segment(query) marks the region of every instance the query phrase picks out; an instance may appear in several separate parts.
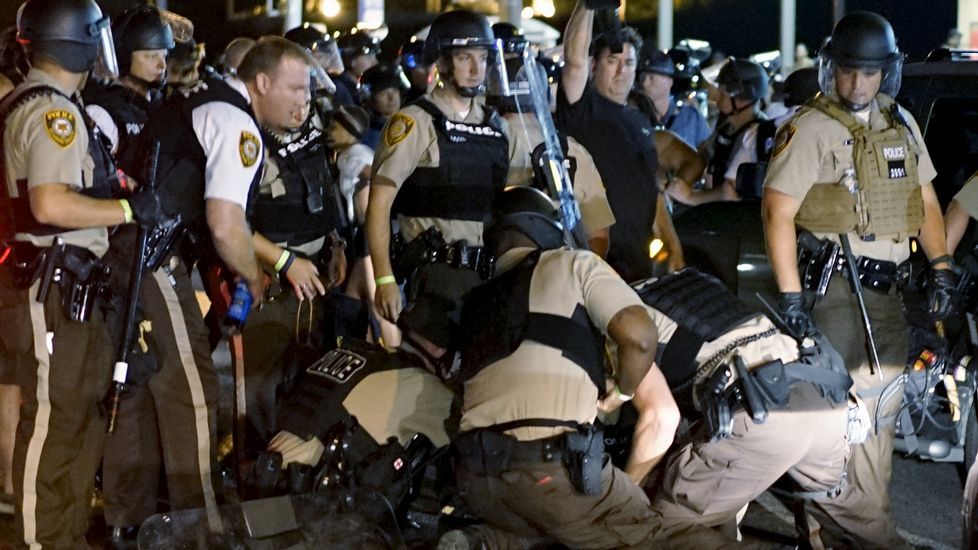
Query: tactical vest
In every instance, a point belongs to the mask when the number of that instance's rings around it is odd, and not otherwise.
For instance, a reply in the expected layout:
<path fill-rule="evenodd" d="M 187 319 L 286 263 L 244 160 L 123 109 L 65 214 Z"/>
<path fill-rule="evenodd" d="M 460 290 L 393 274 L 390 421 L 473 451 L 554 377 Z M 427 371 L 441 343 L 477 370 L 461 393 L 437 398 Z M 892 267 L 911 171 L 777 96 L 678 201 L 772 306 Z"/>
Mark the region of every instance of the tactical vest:
<path fill-rule="evenodd" d="M 156 107 L 135 91 L 119 83 L 112 83 L 94 96 L 88 103 L 92 105 L 97 105 L 105 109 L 112 119 L 118 130 L 118 142 L 116 146 L 116 156 L 121 158 L 134 139 L 142 130 L 149 117 L 150 112 Z"/>
<path fill-rule="evenodd" d="M 923 206 L 914 139 L 897 104 L 884 94 L 878 94 L 877 99 L 881 113 L 886 117 L 889 126 L 884 130 L 872 130 L 861 123 L 852 114 L 837 103 L 821 95 L 808 103 L 803 109 L 817 109 L 846 127 L 853 136 L 853 156 L 855 177 L 852 192 L 846 182 L 816 182 L 808 192 L 795 219 L 797 224 L 815 233 L 843 233 L 854 232 L 863 240 L 888 239 L 901 240 L 918 233 L 923 220 Z"/>
<path fill-rule="evenodd" d="M 713 155 L 707 168 L 707 173 L 712 175 L 714 179 L 714 185 L 719 185 L 725 177 L 726 172 L 733 157 L 734 151 L 742 136 L 750 127 L 761 122 L 760 120 L 755 118 L 734 131 L 732 135 L 728 136 L 718 130 L 715 135 Z M 715 180 L 720 177 L 720 181 Z"/>
<path fill-rule="evenodd" d="M 328 235 L 338 224 L 338 211 L 330 187 L 332 183 L 326 161 L 326 154 L 323 132 L 308 122 L 303 125 L 301 133 L 290 143 L 285 143 L 265 129 L 262 133 L 265 146 L 268 150 L 270 160 L 277 165 L 285 193 L 277 197 L 272 194 L 258 194 L 254 203 L 253 228 L 274 242 L 284 242 L 292 246 L 303 244 Z"/>
<path fill-rule="evenodd" d="M 591 321 L 585 309 L 579 304 L 571 317 L 529 311 L 530 286 L 541 252 L 536 251 L 529 254 L 520 264 L 471 291 L 463 308 L 461 322 L 461 378 L 463 382 L 472 378 L 487 366 L 512 354 L 525 341 L 529 340 L 560 350 L 564 357 L 583 369 L 601 393 L 605 392 L 604 338 Z"/>
<path fill-rule="evenodd" d="M 10 222 L 4 222 L 0 228 L 0 238 L 10 237 L 10 233 L 26 233 L 38 236 L 53 235 L 72 230 L 70 229 L 42 223 L 35 218 L 31 209 L 29 193 L 26 180 L 16 181 L 17 197 L 9 197 L 6 182 L 7 174 L 3 155 L 0 155 L 0 179 L 3 183 L 0 187 L 0 211 L 5 216 L 9 215 Z M 108 149 L 106 139 L 88 116 L 84 109 L 79 106 L 81 118 L 89 137 L 88 152 L 94 163 L 91 185 L 77 191 L 81 194 L 92 198 L 105 199 L 110 198 L 120 191 L 119 181 L 114 163 Z M 18 91 L 12 92 L 6 96 L 0 106 L 0 151 L 4 150 L 3 137 L 9 115 L 25 103 L 40 96 L 58 95 L 67 99 L 77 106 L 73 99 L 52 87 L 44 85 L 26 87 Z"/>
<path fill-rule="evenodd" d="M 771 119 L 762 121 L 758 125 L 755 143 L 755 153 L 757 162 L 766 163 L 770 160 L 778 127 L 775 120 Z"/>
<path fill-rule="evenodd" d="M 431 217 L 457 220 L 482 221 L 497 193 L 505 184 L 509 162 L 507 137 L 503 134 L 499 115 L 487 107 L 485 120 L 480 124 L 450 121 L 430 100 L 422 98 L 414 104 L 431 115 L 436 132 L 440 158 L 438 167 L 417 167 L 400 188 L 392 209 L 394 213 L 415 217 Z"/>
<path fill-rule="evenodd" d="M 676 389 L 694 377 L 697 369 L 696 357 L 704 343 L 717 339 L 733 328 L 759 315 L 740 301 L 715 277 L 702 273 L 693 268 L 687 268 L 638 287 L 637 291 L 643 302 L 660 312 L 677 324 L 676 330 L 666 345 L 657 348 L 657 361 L 670 387 Z"/>
<path fill-rule="evenodd" d="M 364 342 L 343 339 L 338 348 L 328 352 L 301 375 L 290 394 L 278 404 L 276 431 L 285 430 L 306 439 L 316 437 L 325 442 L 327 433 L 337 422 L 348 420 L 351 416 L 342 404 L 357 385 L 369 375 L 380 372 L 414 367 L 424 369 L 424 365 L 420 359 L 404 351 L 389 351 L 380 346 Z"/>
<path fill-rule="evenodd" d="M 150 157 L 154 141 L 160 143 L 160 149 L 157 176 L 158 192 L 164 212 L 170 217 L 180 215 L 183 223 L 188 229 L 196 257 L 214 256 L 213 247 L 205 217 L 205 170 L 207 158 L 193 129 L 192 116 L 194 109 L 211 102 L 226 102 L 243 111 L 255 120 L 251 107 L 242 95 L 222 80 L 211 79 L 199 83 L 191 89 L 175 92 L 152 117 L 119 162 L 129 174 L 139 174 L 145 179 L 148 167 L 146 161 Z M 250 187 L 246 214 L 250 220 L 262 172 L 260 164 Z M 260 154 L 257 162 L 263 162 Z"/>

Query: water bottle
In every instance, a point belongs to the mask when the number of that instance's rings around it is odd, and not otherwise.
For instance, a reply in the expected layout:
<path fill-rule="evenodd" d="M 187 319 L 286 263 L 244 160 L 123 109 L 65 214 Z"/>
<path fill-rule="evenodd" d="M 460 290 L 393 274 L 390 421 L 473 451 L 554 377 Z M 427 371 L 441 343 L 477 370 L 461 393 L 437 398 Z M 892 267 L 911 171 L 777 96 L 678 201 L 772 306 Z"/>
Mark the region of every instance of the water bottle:
<path fill-rule="evenodd" d="M 237 284 L 232 298 L 232 302 L 227 312 L 224 322 L 225 330 L 230 334 L 239 334 L 243 329 L 250 311 L 252 304 L 252 297 L 246 282 L 240 279 Z"/>

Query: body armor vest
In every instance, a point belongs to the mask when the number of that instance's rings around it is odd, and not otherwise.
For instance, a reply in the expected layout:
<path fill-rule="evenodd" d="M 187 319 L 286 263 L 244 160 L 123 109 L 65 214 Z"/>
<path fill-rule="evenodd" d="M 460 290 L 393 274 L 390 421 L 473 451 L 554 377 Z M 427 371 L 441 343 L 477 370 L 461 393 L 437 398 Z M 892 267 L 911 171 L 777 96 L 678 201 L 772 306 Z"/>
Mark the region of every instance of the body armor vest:
<path fill-rule="evenodd" d="M 713 176 L 714 180 L 714 186 L 719 185 L 725 177 L 726 172 L 732 159 L 735 148 L 740 141 L 742 135 L 752 126 L 760 122 L 757 118 L 743 125 L 739 128 L 730 136 L 725 135 L 722 131 L 718 130 L 716 134 L 714 149 L 713 154 L 707 168 L 707 172 Z M 720 181 L 715 180 L 720 177 Z"/>
<path fill-rule="evenodd" d="M 88 103 L 92 105 L 97 105 L 105 109 L 112 119 L 118 130 L 118 141 L 116 151 L 116 156 L 122 158 L 135 137 L 140 133 L 154 107 L 150 102 L 133 90 L 119 83 L 112 83 L 95 95 Z"/>
<path fill-rule="evenodd" d="M 231 104 L 255 118 L 250 106 L 242 95 L 222 80 L 207 80 L 197 84 L 194 88 L 173 94 L 154 115 L 120 160 L 127 173 L 141 175 L 144 181 L 147 174 L 146 160 L 150 157 L 154 141 L 160 143 L 157 177 L 158 192 L 164 212 L 171 218 L 179 215 L 183 223 L 188 229 L 196 257 L 213 256 L 214 252 L 205 217 L 205 203 L 204 199 L 206 156 L 193 128 L 192 121 L 193 110 L 205 104 L 217 101 Z M 246 214 L 250 220 L 262 170 L 260 165 L 251 184 Z"/>
<path fill-rule="evenodd" d="M 89 186 L 78 190 L 80 194 L 94 198 L 104 199 L 111 198 L 121 190 L 116 168 L 108 148 L 107 141 L 84 110 L 79 107 L 82 122 L 89 137 L 88 152 L 94 163 L 92 179 Z M 11 221 L 2 224 L 10 223 L 10 227 L 0 227 L 0 238 L 5 238 L 14 233 L 26 233 L 38 236 L 59 234 L 70 229 L 40 223 L 34 216 L 30 206 L 29 193 L 26 180 L 16 181 L 17 197 L 9 197 L 6 182 L 0 188 L 0 202 L 6 203 L 0 211 Z M 76 102 L 56 89 L 45 85 L 29 87 L 9 94 L 0 106 L 0 151 L 2 151 L 7 118 L 18 107 L 30 100 L 45 95 L 58 95 L 66 98 L 77 106 Z M 0 179 L 6 180 L 7 174 L 2 155 L 0 158 Z"/>
<path fill-rule="evenodd" d="M 462 334 L 460 375 L 463 382 L 469 380 L 487 366 L 512 354 L 527 339 L 560 350 L 563 356 L 583 369 L 602 394 L 605 390 L 604 339 L 580 304 L 570 318 L 551 314 L 529 312 L 530 286 L 533 274 L 540 257 L 540 251 L 531 252 L 519 265 L 472 290 L 463 308 L 461 323 Z"/>
<path fill-rule="evenodd" d="M 343 406 L 345 399 L 362 380 L 373 373 L 412 367 L 425 368 L 421 359 L 401 350 L 391 352 L 380 346 L 364 342 L 343 339 L 338 348 L 330 351 L 303 372 L 289 395 L 279 403 L 276 431 L 286 430 L 307 440 L 314 436 L 326 443 L 326 434 L 337 422 L 348 420 L 351 415 Z"/>
<path fill-rule="evenodd" d="M 323 237 L 338 226 L 338 209 L 330 189 L 332 184 L 326 161 L 326 153 L 323 132 L 307 121 L 299 135 L 289 143 L 285 143 L 267 131 L 262 131 L 264 143 L 269 152 L 269 158 L 277 165 L 286 193 L 277 197 L 272 194 L 258 194 L 255 200 L 253 224 L 254 228 L 272 241 L 295 246 Z"/>
<path fill-rule="evenodd" d="M 439 167 L 417 167 L 404 183 L 398 193 L 392 209 L 395 213 L 413 217 L 430 217 L 481 222 L 488 211 L 496 194 L 505 184 L 509 162 L 507 137 L 502 133 L 499 115 L 487 108 L 487 116 L 481 124 L 475 124 L 451 121 L 433 104 L 425 98 L 414 103 L 432 116 L 440 155 Z"/>
<path fill-rule="evenodd" d="M 863 240 L 888 239 L 901 240 L 918 233 L 923 220 L 923 205 L 917 167 L 914 139 L 898 106 L 892 99 L 880 94 L 876 97 L 881 112 L 886 118 L 889 127 L 884 130 L 873 130 L 860 123 L 852 114 L 835 102 L 821 95 L 807 104 L 805 109 L 817 109 L 845 126 L 854 137 L 853 150 L 855 181 L 851 187 L 845 182 L 818 182 L 813 185 L 802 203 L 796 218 L 797 224 L 815 233 L 843 233 L 854 232 Z"/>
<path fill-rule="evenodd" d="M 690 267 L 640 286 L 637 291 L 643 302 L 660 312 L 677 324 L 677 329 L 665 346 L 657 348 L 657 360 L 670 387 L 675 388 L 692 378 L 697 368 L 696 357 L 703 344 L 716 339 L 735 327 L 759 315 L 736 298 L 718 279 Z"/>

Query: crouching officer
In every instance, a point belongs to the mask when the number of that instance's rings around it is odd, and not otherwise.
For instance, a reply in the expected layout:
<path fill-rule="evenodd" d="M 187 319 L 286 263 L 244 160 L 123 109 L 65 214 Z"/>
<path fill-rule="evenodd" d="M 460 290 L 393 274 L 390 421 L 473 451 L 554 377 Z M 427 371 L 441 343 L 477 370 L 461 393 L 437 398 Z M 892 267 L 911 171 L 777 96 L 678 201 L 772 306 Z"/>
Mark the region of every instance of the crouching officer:
<path fill-rule="evenodd" d="M 14 454 L 14 474 L 17 532 L 30 547 L 84 548 L 90 503 L 106 426 L 100 403 L 109 385 L 112 350 L 101 307 L 108 286 L 108 273 L 100 259 L 108 248 L 107 226 L 134 221 L 152 228 L 162 217 L 158 200 L 148 193 L 121 200 L 111 199 L 118 185 L 111 159 L 74 96 L 100 57 L 110 73 L 117 70 L 108 21 L 94 1 L 29 0 L 22 7 L 18 19 L 18 40 L 25 44 L 33 66 L 25 81 L 0 103 L 4 157 L 0 195 L 1 215 L 10 219 L 11 231 L 5 235 L 0 272 L 0 356 L 14 364 L 23 399 Z"/>
<path fill-rule="evenodd" d="M 439 15 L 433 23 L 424 47 L 426 62 L 437 63 L 439 80 L 434 90 L 392 116 L 383 131 L 372 170 L 366 232 L 377 284 L 376 301 L 379 314 L 393 323 L 401 310 L 401 295 L 394 275 L 410 275 L 408 301 L 421 294 L 434 293 L 456 301 L 491 271 L 491 260 L 482 246 L 482 221 L 495 193 L 504 186 L 507 167 L 507 140 L 500 118 L 486 107 L 479 96 L 485 92 L 488 68 L 500 60 L 489 24 L 485 17 L 461 9 Z M 400 239 L 408 246 L 392 263 L 390 251 L 392 211 L 398 215 Z M 492 74 L 505 78 L 498 70 Z"/>
<path fill-rule="evenodd" d="M 802 345 L 777 329 L 771 321 L 740 303 L 719 280 L 690 268 L 639 284 L 635 286 L 655 323 L 659 337 L 656 357 L 685 418 L 703 418 L 694 426 L 691 441 L 668 458 L 662 487 L 652 502 L 664 538 L 680 547 L 715 548 L 735 541 L 710 528 L 735 519 L 737 512 L 784 475 L 792 482 L 786 488 L 804 497 L 826 500 L 836 496 L 842 485 L 850 442 L 847 436 L 847 393 L 852 383 L 839 356 L 822 337 L 805 339 Z M 862 430 L 868 430 L 868 416 Z"/>
<path fill-rule="evenodd" d="M 266 487 L 283 476 L 277 472 L 286 470 L 291 492 L 327 489 L 336 482 L 337 468 L 345 460 L 345 470 L 353 472 L 355 483 L 371 485 L 376 480 L 363 478 L 372 467 L 373 458 L 408 447 L 418 433 L 429 441 L 428 452 L 447 447 L 450 440 L 446 427 L 455 393 L 441 381 L 449 374 L 455 355 L 455 324 L 450 318 L 451 302 L 427 295 L 412 304 L 398 320 L 406 336 L 397 349 L 388 349 L 356 339 L 342 339 L 338 348 L 327 353 L 305 370 L 280 403 L 276 434 L 267 447 L 271 454 L 257 462 L 255 480 Z M 374 486 L 390 496 L 395 507 L 399 504 L 404 487 Z M 337 452 L 337 438 L 345 447 L 342 458 Z M 313 487 L 315 479 L 325 479 L 325 486 Z M 391 478 L 398 472 L 387 471 Z M 381 448 L 388 444 L 395 449 Z"/>
<path fill-rule="evenodd" d="M 799 334 L 808 334 L 816 323 L 840 353 L 873 417 L 881 419 L 869 441 L 855 449 L 848 466 L 849 481 L 839 498 L 818 503 L 819 521 L 828 516 L 827 530 L 844 532 L 849 544 L 892 548 L 905 546 L 890 518 L 888 493 L 895 428 L 891 417 L 901 408 L 902 383 L 898 381 L 907 359 L 907 329 L 897 292 L 898 265 L 910 256 L 909 238 L 916 235 L 933 268 L 929 282 L 930 308 L 936 319 L 951 316 L 955 282 L 946 248 L 941 210 L 931 182 L 936 173 L 915 120 L 892 100 L 899 88 L 902 60 L 890 23 L 876 13 L 857 12 L 840 19 L 820 57 L 820 95 L 806 105 L 778 131 L 765 182 L 762 207 L 768 252 L 780 292 L 780 312 Z M 811 261 L 799 268 L 797 251 L 803 244 Z M 816 238 L 797 241 L 796 225 L 813 233 Z M 804 290 L 820 295 L 811 314 Z M 888 384 L 897 395 L 891 400 L 880 398 Z"/>
<path fill-rule="evenodd" d="M 639 298 L 602 259 L 592 252 L 562 248 L 563 230 L 553 203 L 539 189 L 513 186 L 502 194 L 486 227 L 485 241 L 498 258 L 496 277 L 471 292 L 463 307 L 460 376 L 464 388 L 460 434 L 456 441 L 459 457 L 457 476 L 459 494 L 485 524 L 444 534 L 440 548 L 466 548 L 461 544 L 484 544 L 488 548 L 521 548 L 544 537 L 570 547 L 605 548 L 648 547 L 652 536 L 651 513 L 646 495 L 628 476 L 605 460 L 602 433 L 594 426 L 599 396 L 605 392 L 604 336 L 616 343 L 620 370 L 615 392 L 625 400 L 634 395 L 640 410 L 649 404 L 657 410 L 648 420 L 661 429 L 651 447 L 664 454 L 680 418 L 660 372 L 653 365 L 656 331 Z M 640 480 L 648 470 L 633 475 Z"/>

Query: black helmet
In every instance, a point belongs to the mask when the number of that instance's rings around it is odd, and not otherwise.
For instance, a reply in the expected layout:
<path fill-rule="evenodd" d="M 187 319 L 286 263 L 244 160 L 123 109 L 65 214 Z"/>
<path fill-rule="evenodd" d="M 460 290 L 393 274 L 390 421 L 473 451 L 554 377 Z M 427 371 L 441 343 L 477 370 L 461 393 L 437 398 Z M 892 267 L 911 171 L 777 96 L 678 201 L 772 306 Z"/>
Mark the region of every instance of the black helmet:
<path fill-rule="evenodd" d="M 139 50 L 169 50 L 176 46 L 170 25 L 162 18 L 158 9 L 150 6 L 143 6 L 125 11 L 112 25 L 116 53 L 119 63 L 120 75 L 124 76 L 129 73 L 131 66 L 131 57 L 133 52 Z"/>
<path fill-rule="evenodd" d="M 377 55 L 380 51 L 379 40 L 364 32 L 355 30 L 341 35 L 336 42 L 345 63 L 361 55 Z"/>
<path fill-rule="evenodd" d="M 494 23 L 491 28 L 495 39 L 502 41 L 504 53 L 522 53 L 528 42 L 522 29 L 511 23 L 505 22 Z"/>
<path fill-rule="evenodd" d="M 545 250 L 558 248 L 563 245 L 563 226 L 559 212 L 550 198 L 540 190 L 529 186 L 513 186 L 505 189 L 497 195 L 489 216 L 484 225 L 483 237 L 486 244 L 495 254 L 503 252 L 498 249 L 503 233 L 508 230 L 517 231 L 536 243 L 539 248 Z"/>
<path fill-rule="evenodd" d="M 388 88 L 396 88 L 399 92 L 403 94 L 410 90 L 410 83 L 399 65 L 387 63 L 381 63 L 365 71 L 361 76 L 359 82 L 360 86 L 358 92 L 363 94 L 366 97 Z"/>
<path fill-rule="evenodd" d="M 756 101 L 766 97 L 768 90 L 768 75 L 760 65 L 745 59 L 739 59 L 731 57 L 721 68 L 716 83 L 720 87 L 733 98 L 744 99 Z"/>
<path fill-rule="evenodd" d="M 821 52 L 841 66 L 859 68 L 881 69 L 901 59 L 902 55 L 897 46 L 893 30 L 889 22 L 881 15 L 871 12 L 860 11 L 849 14 L 838 21 L 834 28 L 830 39 Z"/>
<path fill-rule="evenodd" d="M 424 60 L 424 45 L 425 41 L 413 36 L 409 41 L 402 45 L 398 53 L 399 64 L 406 72 L 419 67 L 424 68 L 426 64 Z"/>
<path fill-rule="evenodd" d="M 654 49 L 639 61 L 637 73 L 651 73 L 658 74 L 670 77 L 675 77 L 676 72 L 676 68 L 671 57 L 667 53 L 657 49 Z"/>
<path fill-rule="evenodd" d="M 818 69 L 814 67 L 809 67 L 793 71 L 784 81 L 783 102 L 786 107 L 801 105 L 815 97 L 819 91 Z"/>
<path fill-rule="evenodd" d="M 425 41 L 424 52 L 424 59 L 427 64 L 432 64 L 436 62 L 439 56 L 451 48 L 477 47 L 490 48 L 495 44 L 493 32 L 487 19 L 483 16 L 467 10 L 456 10 L 439 14 L 432 23 Z"/>
<path fill-rule="evenodd" d="M 29 0 L 20 7 L 17 19 L 18 41 L 26 45 L 29 50 L 42 52 L 67 70 L 78 73 L 86 72 L 93 69 L 102 47 L 110 70 L 117 72 L 116 60 L 110 38 L 109 18 L 104 15 L 94 0 Z"/>
<path fill-rule="evenodd" d="M 415 333 L 444 349 L 452 349 L 457 329 L 457 325 L 454 319 L 457 315 L 455 303 L 448 298 L 428 293 L 422 293 L 406 306 L 397 318 L 397 325 L 405 332 L 405 336 Z"/>
<path fill-rule="evenodd" d="M 307 22 L 299 27 L 294 28 L 288 31 L 284 34 L 284 38 L 302 46 L 311 51 L 322 49 L 333 41 L 333 37 L 328 34 L 321 32 Z"/>

